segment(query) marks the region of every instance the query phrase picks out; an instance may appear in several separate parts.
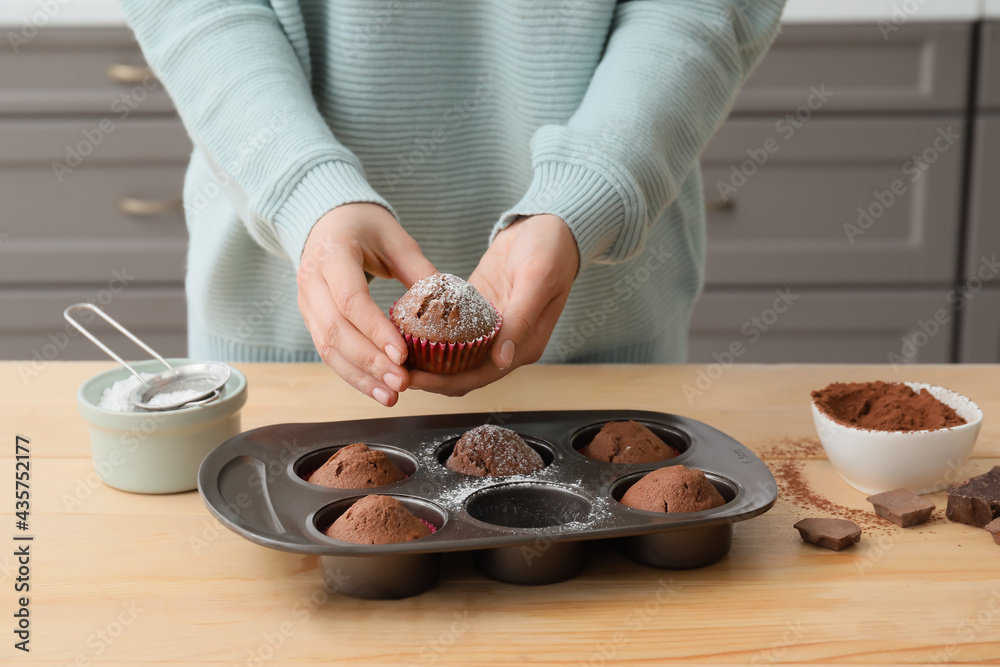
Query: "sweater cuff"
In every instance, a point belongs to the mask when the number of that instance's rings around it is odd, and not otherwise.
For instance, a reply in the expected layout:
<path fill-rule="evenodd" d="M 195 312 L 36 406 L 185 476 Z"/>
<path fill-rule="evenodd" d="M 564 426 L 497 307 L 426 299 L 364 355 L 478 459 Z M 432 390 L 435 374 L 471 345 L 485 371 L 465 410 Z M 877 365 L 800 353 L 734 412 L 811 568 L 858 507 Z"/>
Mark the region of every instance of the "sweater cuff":
<path fill-rule="evenodd" d="M 319 164 L 312 168 L 294 188 L 274 216 L 274 226 L 282 246 L 297 269 L 307 239 L 313 227 L 324 214 L 341 205 L 351 203 L 372 203 L 382 205 L 395 216 L 395 211 L 369 184 L 360 169 L 346 161 L 331 161 Z"/>
<path fill-rule="evenodd" d="M 567 223 L 575 238 L 580 255 L 580 269 L 590 263 L 614 264 L 624 261 L 641 251 L 646 229 L 642 201 L 628 184 L 620 179 L 611 178 L 584 165 L 550 161 L 536 163 L 533 180 L 520 202 L 502 215 L 491 235 L 491 242 L 498 233 L 520 217 L 543 214 L 556 215 Z"/>

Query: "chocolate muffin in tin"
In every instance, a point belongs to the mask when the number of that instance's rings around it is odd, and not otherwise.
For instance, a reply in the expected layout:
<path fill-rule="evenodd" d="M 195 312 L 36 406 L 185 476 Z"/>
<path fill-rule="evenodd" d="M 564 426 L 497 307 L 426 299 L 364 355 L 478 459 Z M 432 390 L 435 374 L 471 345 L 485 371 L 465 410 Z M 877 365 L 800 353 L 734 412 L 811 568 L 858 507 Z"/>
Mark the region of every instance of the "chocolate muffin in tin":
<path fill-rule="evenodd" d="M 382 451 L 371 449 L 362 443 L 355 443 L 338 449 L 324 464 L 306 478 L 309 483 L 330 488 L 343 489 L 357 489 L 378 487 L 401 481 L 406 478 L 406 474 Z"/>
<path fill-rule="evenodd" d="M 446 468 L 465 475 L 498 477 L 516 475 L 526 475 L 539 471 L 545 467 L 542 457 L 521 438 L 515 431 L 491 424 L 486 424 L 467 431 L 459 438 L 446 462 Z"/>

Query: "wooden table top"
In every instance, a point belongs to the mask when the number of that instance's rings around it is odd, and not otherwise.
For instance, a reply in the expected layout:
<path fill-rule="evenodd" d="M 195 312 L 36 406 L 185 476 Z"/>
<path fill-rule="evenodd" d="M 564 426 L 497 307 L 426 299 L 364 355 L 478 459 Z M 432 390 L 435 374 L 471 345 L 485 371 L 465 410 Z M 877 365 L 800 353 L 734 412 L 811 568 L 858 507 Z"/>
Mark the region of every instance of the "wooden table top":
<path fill-rule="evenodd" d="M 611 548 L 595 546 L 588 566 L 579 578 L 549 586 L 523 587 L 486 580 L 471 567 L 467 553 L 449 557 L 440 585 L 423 595 L 400 601 L 363 601 L 325 593 L 320 580 L 317 558 L 275 551 L 252 544 L 218 525 L 195 492 L 158 496 L 124 493 L 94 481 L 86 424 L 75 409 L 75 391 L 84 380 L 112 366 L 105 363 L 50 363 L 28 378 L 21 362 L 0 362 L 0 418 L 8 443 L 2 450 L 0 584 L 0 663 L 19 665 L 164 665 L 467 664 L 654 665 L 685 661 L 712 664 L 841 663 L 1000 664 L 1000 550 L 986 531 L 944 520 L 944 493 L 927 496 L 938 506 L 930 523 L 904 530 L 874 517 L 864 495 L 842 483 L 818 446 L 810 414 L 809 392 L 832 381 L 911 380 L 940 384 L 973 398 L 986 414 L 971 464 L 961 473 L 977 474 L 1000 462 L 1000 366 L 921 366 L 749 365 L 729 368 L 689 400 L 682 389 L 706 372 L 701 366 L 537 366 L 521 369 L 503 381 L 457 400 L 409 391 L 391 411 L 358 394 L 321 365 L 236 364 L 249 378 L 250 396 L 242 415 L 244 429 L 280 422 L 323 421 L 451 412 L 618 408 L 670 411 L 707 422 L 743 442 L 770 465 L 779 483 L 779 501 L 768 514 L 736 525 L 732 552 L 719 564 L 693 571 L 659 571 L 633 564 Z M 31 654 L 14 650 L 16 561 L 14 535 L 14 436 L 31 440 Z M 865 529 L 861 544 L 838 553 L 803 544 L 791 524 L 807 516 L 849 516 Z"/>

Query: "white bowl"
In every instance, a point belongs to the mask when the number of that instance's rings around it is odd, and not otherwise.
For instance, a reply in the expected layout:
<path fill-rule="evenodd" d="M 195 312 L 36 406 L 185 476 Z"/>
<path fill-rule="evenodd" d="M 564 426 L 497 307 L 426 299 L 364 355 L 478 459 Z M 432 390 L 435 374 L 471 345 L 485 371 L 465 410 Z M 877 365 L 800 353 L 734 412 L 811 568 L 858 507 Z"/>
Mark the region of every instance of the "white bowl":
<path fill-rule="evenodd" d="M 940 401 L 954 409 L 968 423 L 944 429 L 907 432 L 878 431 L 857 428 L 835 422 L 820 410 L 813 401 L 812 408 L 816 429 L 821 443 L 835 469 L 849 485 L 868 495 L 904 487 L 918 494 L 934 493 L 943 489 L 949 484 L 965 478 L 961 470 L 967 463 L 979 433 L 983 417 L 982 410 L 968 398 L 944 388 L 923 383 L 905 382 L 914 391 L 925 389 Z"/>

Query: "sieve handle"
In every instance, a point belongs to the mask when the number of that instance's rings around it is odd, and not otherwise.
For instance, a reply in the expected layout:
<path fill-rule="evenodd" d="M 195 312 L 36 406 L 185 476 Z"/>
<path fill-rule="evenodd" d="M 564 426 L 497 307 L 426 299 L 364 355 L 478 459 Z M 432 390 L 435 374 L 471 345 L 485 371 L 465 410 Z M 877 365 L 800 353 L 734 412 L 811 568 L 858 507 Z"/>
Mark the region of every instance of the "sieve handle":
<path fill-rule="evenodd" d="M 98 315 L 131 340 L 166 366 L 169 370 L 172 366 L 154 350 L 102 310 L 93 304 L 84 302 L 71 305 L 64 310 L 64 318 L 92 342 L 112 358 L 117 361 L 141 381 L 145 380 L 136 370 L 86 329 L 83 325 L 72 317 L 71 313 L 78 310 L 90 310 Z"/>

